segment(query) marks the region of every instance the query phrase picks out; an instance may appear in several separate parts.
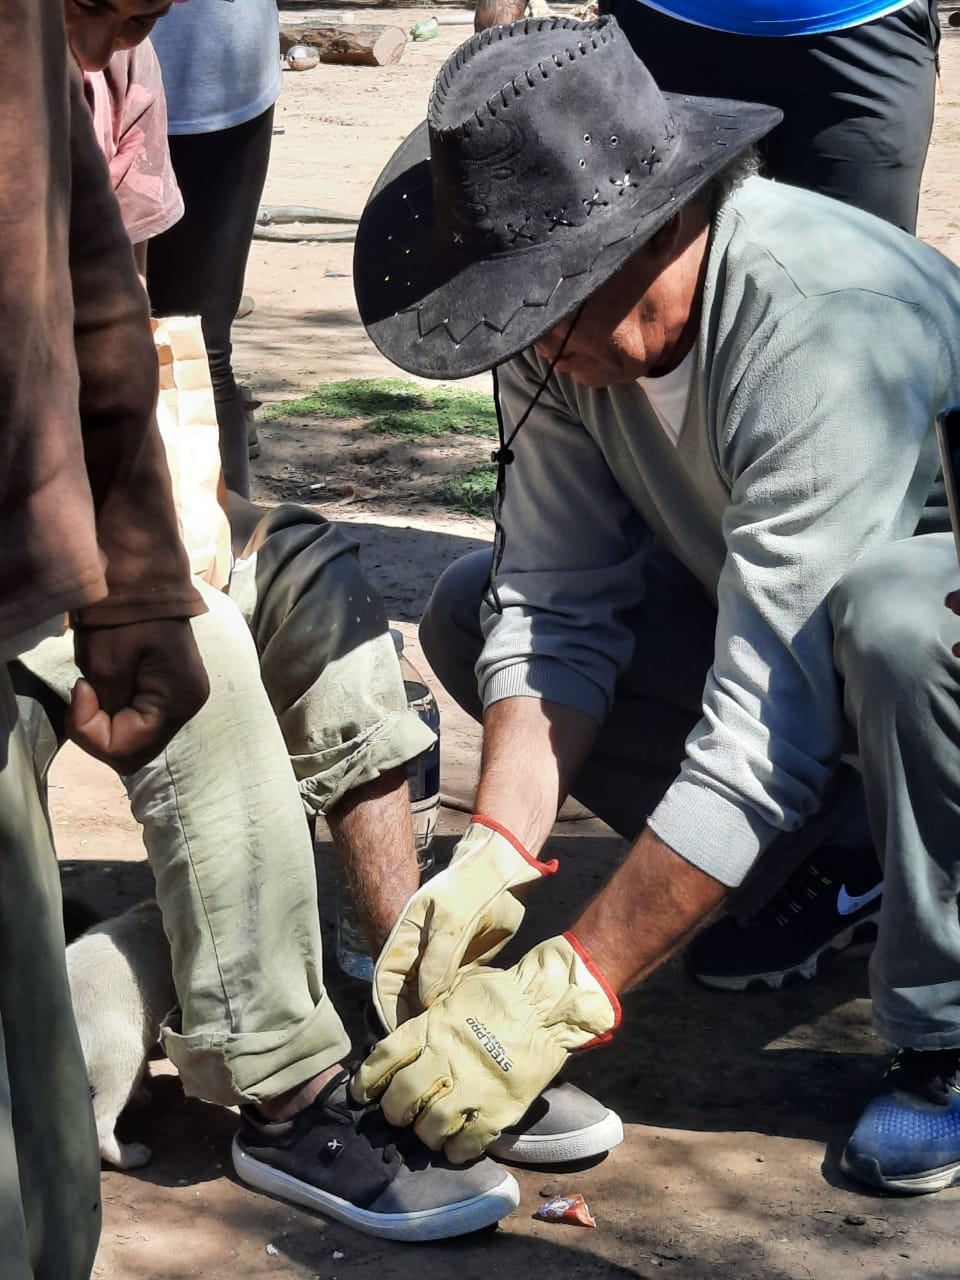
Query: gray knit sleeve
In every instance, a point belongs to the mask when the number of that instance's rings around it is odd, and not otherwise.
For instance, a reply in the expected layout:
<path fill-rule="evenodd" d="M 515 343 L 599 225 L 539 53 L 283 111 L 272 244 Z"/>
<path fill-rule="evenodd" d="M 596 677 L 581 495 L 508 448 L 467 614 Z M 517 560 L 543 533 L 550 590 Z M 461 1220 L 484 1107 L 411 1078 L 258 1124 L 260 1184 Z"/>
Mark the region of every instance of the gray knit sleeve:
<path fill-rule="evenodd" d="M 557 383 L 551 382 L 512 445 L 514 460 L 507 468 L 503 521 L 507 539 L 497 582 L 502 614 L 484 605 L 481 616 L 485 641 L 478 667 L 479 686 L 485 707 L 512 696 L 532 696 L 571 706 L 601 722 L 609 708 L 618 675 L 629 665 L 633 650 L 633 635 L 621 620 L 623 612 L 639 602 L 643 593 L 643 569 L 650 533 L 616 483 L 597 445 L 568 406 Z M 544 371 L 532 353 L 516 358 L 499 371 L 500 396 L 507 436 L 534 394 Z"/>
<path fill-rule="evenodd" d="M 867 549 L 913 533 L 937 468 L 931 405 L 951 393 L 952 362 L 929 314 L 914 304 L 857 288 L 836 293 L 804 298 L 769 330 L 759 325 L 737 351 L 736 376 L 719 362 L 714 374 L 712 431 L 731 492 L 723 523 L 727 557 L 719 580 L 715 660 L 706 682 L 702 720 L 690 736 L 681 773 L 649 820 L 654 832 L 686 859 L 727 885 L 737 885 L 777 832 L 795 830 L 817 808 L 842 747 L 842 699 L 833 662 L 827 596 L 838 579 Z"/>

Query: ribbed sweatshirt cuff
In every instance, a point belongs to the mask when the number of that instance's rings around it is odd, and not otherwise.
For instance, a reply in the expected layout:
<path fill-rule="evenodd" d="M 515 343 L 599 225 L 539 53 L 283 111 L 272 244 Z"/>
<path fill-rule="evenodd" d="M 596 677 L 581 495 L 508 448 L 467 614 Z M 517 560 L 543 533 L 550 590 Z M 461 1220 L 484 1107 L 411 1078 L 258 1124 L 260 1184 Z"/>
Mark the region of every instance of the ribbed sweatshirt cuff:
<path fill-rule="evenodd" d="M 673 783 L 648 821 L 649 826 L 659 838 L 684 859 L 729 888 L 738 887 L 759 856 L 780 832 L 756 813 L 739 806 L 697 782 L 682 777 Z"/>
<path fill-rule="evenodd" d="M 481 681 L 481 696 L 485 709 L 499 701 L 513 697 L 533 697 L 558 703 L 578 710 L 601 723 L 607 714 L 608 699 L 603 689 L 589 679 L 580 675 L 563 662 L 547 658 L 537 658 L 498 668 Z"/>

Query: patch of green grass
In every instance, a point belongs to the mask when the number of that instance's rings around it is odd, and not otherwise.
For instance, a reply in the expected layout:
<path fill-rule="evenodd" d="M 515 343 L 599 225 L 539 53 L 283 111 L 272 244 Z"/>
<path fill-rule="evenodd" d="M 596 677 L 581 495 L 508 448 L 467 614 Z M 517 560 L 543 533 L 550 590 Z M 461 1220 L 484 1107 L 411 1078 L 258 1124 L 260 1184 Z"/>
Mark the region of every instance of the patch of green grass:
<path fill-rule="evenodd" d="M 492 513 L 492 505 L 496 482 L 496 468 L 488 465 L 474 468 L 461 475 L 451 477 L 445 481 L 440 491 L 443 501 L 452 508 L 474 515 L 489 517 Z"/>
<path fill-rule="evenodd" d="M 368 419 L 372 430 L 409 437 L 438 436 L 453 433 L 495 436 L 497 432 L 496 415 L 491 395 L 440 384 L 428 387 L 401 379 L 350 379 L 320 385 L 315 391 L 302 398 L 263 406 L 262 415 L 266 422 L 293 416 L 319 416 L 337 419 Z"/>

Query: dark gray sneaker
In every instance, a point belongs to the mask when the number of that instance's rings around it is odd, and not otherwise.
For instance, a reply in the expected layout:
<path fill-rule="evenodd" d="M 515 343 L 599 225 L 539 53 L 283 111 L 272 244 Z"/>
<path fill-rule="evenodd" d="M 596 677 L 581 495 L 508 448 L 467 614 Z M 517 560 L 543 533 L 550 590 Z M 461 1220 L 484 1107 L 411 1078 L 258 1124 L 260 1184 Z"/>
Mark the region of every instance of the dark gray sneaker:
<path fill-rule="evenodd" d="M 461 1235 L 492 1225 L 513 1211 L 519 1203 L 519 1186 L 510 1174 L 485 1157 L 467 1166 L 454 1166 L 422 1145 L 410 1130 L 390 1127 L 378 1107 L 356 1104 L 348 1090 L 349 1074 L 345 1069 L 329 1083 L 311 1106 L 288 1122 L 265 1123 L 253 1108 L 242 1108 L 242 1124 L 232 1144 L 233 1165 L 240 1180 L 256 1189 L 316 1211 L 367 1234 L 396 1241 L 418 1242 Z"/>
<path fill-rule="evenodd" d="M 555 1083 L 544 1090 L 521 1119 L 502 1133 L 487 1149 L 487 1155 L 525 1165 L 551 1165 L 597 1157 L 623 1142 L 623 1125 L 618 1115 L 582 1090 L 569 1083 Z"/>
<path fill-rule="evenodd" d="M 556 1081 L 542 1092 L 520 1120 L 503 1131 L 487 1148 L 487 1155 L 519 1165 L 546 1166 L 588 1159 L 601 1156 L 624 1141 L 623 1124 L 617 1114 L 574 1085 Z M 370 1051 L 386 1034 L 372 1001 L 365 1005 L 366 1051 Z"/>

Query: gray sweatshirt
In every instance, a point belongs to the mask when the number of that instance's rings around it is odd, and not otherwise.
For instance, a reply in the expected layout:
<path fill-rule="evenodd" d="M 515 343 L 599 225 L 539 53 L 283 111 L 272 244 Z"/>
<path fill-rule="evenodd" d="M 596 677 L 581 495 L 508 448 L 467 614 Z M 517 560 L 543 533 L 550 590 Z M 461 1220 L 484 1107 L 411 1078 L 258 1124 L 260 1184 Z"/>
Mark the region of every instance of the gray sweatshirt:
<path fill-rule="evenodd" d="M 504 511 L 507 545 L 497 582 L 504 613 L 483 610 L 485 645 L 477 668 L 484 705 L 516 695 L 553 699 L 602 721 L 612 703 L 616 680 L 632 660 L 633 638 L 622 617 L 644 594 L 644 559 L 655 536 L 692 572 L 718 607 L 715 656 L 704 687 L 702 719 L 690 735 L 681 771 L 650 818 L 651 828 L 680 855 L 727 885 L 737 885 L 776 833 L 797 829 L 818 806 L 839 754 L 843 722 L 826 600 L 831 587 L 867 548 L 914 534 L 938 470 L 933 415 L 960 399 L 960 271 L 937 252 L 879 220 L 817 195 L 752 178 L 717 212 L 709 248 L 701 323 L 685 420 L 675 446 L 638 384 L 592 390 L 556 374 L 513 444 Z M 547 371 L 532 349 L 500 369 L 501 402 L 508 434 Z"/>

